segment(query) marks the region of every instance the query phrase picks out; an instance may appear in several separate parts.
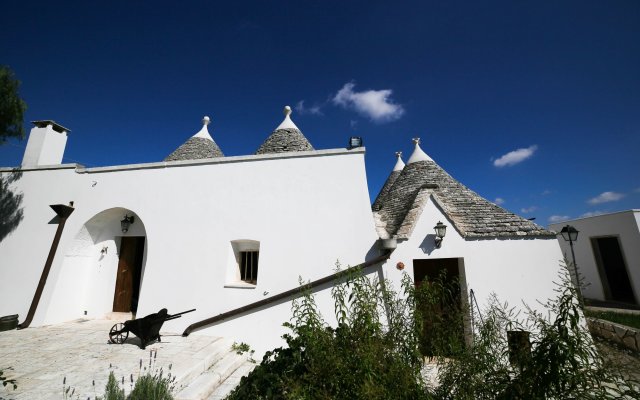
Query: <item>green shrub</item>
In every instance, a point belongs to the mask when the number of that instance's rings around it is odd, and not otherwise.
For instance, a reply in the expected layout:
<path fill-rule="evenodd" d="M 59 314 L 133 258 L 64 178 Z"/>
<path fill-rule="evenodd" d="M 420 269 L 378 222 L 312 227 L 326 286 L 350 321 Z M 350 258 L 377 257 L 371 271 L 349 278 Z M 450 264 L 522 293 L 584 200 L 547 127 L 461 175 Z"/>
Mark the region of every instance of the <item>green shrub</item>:
<path fill-rule="evenodd" d="M 139 377 L 136 381 L 132 391 L 127 399 L 134 400 L 173 400 L 173 397 L 171 393 L 171 385 L 169 379 L 163 378 L 161 370 L 159 373 L 153 375 L 149 373 Z"/>
<path fill-rule="evenodd" d="M 143 363 L 140 359 L 138 376 L 134 381 L 134 375 L 130 374 L 131 391 L 127 397 L 124 389 L 125 377 L 119 383 L 112 370 L 110 371 L 107 384 L 106 384 L 104 397 L 100 400 L 173 400 L 173 392 L 175 388 L 176 377 L 172 376 L 170 371 L 165 377 L 163 368 L 157 369 L 155 366 L 155 361 L 157 357 L 157 351 L 151 350 L 149 354 L 149 364 L 143 368 Z M 171 370 L 171 364 L 168 369 Z"/>
<path fill-rule="evenodd" d="M 563 270 L 557 297 L 545 304 L 546 315 L 527 308 L 522 317 L 493 296 L 482 316 L 465 309 L 460 303 L 458 283 L 447 281 L 441 277 L 416 289 L 407 274 L 403 275 L 401 295 L 393 292 L 388 283 L 367 278 L 358 272 L 342 276 L 332 290 L 337 326 L 333 329 L 324 322 L 309 291 L 294 302 L 292 321 L 285 324 L 292 332 L 283 336 L 288 346 L 267 353 L 261 362 L 227 398 L 232 399 L 496 399 L 640 399 L 639 383 L 623 377 L 617 368 L 606 363 L 597 351 L 587 330 L 577 294 L 567 272 Z M 437 356 L 439 385 L 435 388 L 427 388 L 420 373 L 423 361 L 420 351 L 428 356 Z M 510 354 L 506 331 L 531 331 L 531 349 Z M 477 323 L 472 327 L 473 345 L 466 345 L 462 327 L 466 316 Z M 448 313 L 442 313 L 444 304 Z"/>
<path fill-rule="evenodd" d="M 445 270 L 434 279 L 425 278 L 418 287 L 412 290 L 415 297 L 413 301 L 414 315 L 418 329 L 420 354 L 430 357 L 439 356 L 454 357 L 460 354 L 466 346 L 464 332 L 464 318 L 467 312 L 461 301 L 460 286 L 457 278 L 448 279 Z"/>
<path fill-rule="evenodd" d="M 104 400 L 125 400 L 125 394 L 124 389 L 121 388 L 113 372 L 114 371 L 110 371 L 107 383 L 105 389 Z"/>
<path fill-rule="evenodd" d="M 318 311 L 314 298 L 309 291 L 293 303 L 293 317 L 290 323 L 284 323 L 292 332 L 283 336 L 288 346 L 267 352 L 262 361 L 227 399 L 429 399 L 420 374 L 421 357 L 418 351 L 418 339 L 412 315 L 408 314 L 403 300 L 396 294 L 387 289 L 388 285 L 356 273 L 342 276 L 341 280 L 332 290 L 338 324 L 335 329 L 327 325 Z M 405 289 L 412 289 L 412 282 L 407 279 Z M 387 323 L 383 323 L 383 315 L 388 317 Z"/>
<path fill-rule="evenodd" d="M 440 384 L 436 393 L 438 398 L 449 399 L 640 399 L 639 383 L 624 378 L 617 367 L 607 363 L 598 352 L 586 327 L 576 290 L 571 283 L 567 270 L 563 270 L 561 283 L 557 288 L 558 296 L 545 304 L 546 315 L 528 308 L 523 321 L 505 304 L 500 305 L 494 296 L 476 332 L 474 344 L 452 359 L 442 362 L 439 376 Z M 532 336 L 531 351 L 526 357 L 519 357 L 517 366 L 509 362 L 509 348 L 505 334 L 509 330 L 521 330 L 530 331 Z"/>

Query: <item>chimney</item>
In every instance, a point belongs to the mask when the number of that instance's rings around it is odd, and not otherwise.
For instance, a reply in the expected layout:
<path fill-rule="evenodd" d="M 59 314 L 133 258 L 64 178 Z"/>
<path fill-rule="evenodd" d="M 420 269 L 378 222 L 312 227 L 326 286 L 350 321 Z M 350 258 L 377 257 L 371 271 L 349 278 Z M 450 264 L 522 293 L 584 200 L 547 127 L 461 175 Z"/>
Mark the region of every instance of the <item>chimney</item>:
<path fill-rule="evenodd" d="M 41 120 L 31 122 L 35 125 L 31 130 L 22 163 L 22 167 L 32 167 L 46 165 L 57 165 L 61 164 L 67 140 L 67 133 L 71 131 L 51 120 Z"/>

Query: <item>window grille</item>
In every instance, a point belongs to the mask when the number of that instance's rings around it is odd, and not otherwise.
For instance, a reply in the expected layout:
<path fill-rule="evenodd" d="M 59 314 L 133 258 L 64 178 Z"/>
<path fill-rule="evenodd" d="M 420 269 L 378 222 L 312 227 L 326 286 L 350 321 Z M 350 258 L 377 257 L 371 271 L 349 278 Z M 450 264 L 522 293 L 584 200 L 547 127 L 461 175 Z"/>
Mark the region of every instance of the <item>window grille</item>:
<path fill-rule="evenodd" d="M 241 280 L 245 282 L 255 284 L 257 283 L 258 265 L 259 251 L 240 251 L 240 272 Z"/>

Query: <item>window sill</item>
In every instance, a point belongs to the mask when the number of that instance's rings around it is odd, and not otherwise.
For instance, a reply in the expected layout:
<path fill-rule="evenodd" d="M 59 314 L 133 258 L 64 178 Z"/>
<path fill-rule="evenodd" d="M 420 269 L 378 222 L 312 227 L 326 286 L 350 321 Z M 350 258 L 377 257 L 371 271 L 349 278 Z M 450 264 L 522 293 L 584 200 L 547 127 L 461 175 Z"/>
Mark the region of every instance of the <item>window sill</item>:
<path fill-rule="evenodd" d="M 234 283 L 229 283 L 224 285 L 224 288 L 228 288 L 247 289 L 255 289 L 258 285 L 244 282 L 236 282 Z"/>

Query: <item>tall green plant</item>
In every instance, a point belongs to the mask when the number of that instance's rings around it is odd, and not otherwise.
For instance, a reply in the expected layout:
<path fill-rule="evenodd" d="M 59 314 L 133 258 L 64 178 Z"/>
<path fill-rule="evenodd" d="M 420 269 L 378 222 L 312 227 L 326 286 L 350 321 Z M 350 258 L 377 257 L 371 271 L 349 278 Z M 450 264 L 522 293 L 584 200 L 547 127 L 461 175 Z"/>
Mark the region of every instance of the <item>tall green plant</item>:
<path fill-rule="evenodd" d="M 114 371 L 110 371 L 105 389 L 104 400 L 125 400 L 125 392 L 123 388 L 121 388 L 113 372 Z"/>
<path fill-rule="evenodd" d="M 598 352 L 589 333 L 581 310 L 576 288 L 571 282 L 569 272 L 563 268 L 557 291 L 557 297 L 548 301 L 544 306 L 550 317 L 528 308 L 523 321 L 505 304 L 500 305 L 494 297 L 487 310 L 487 314 L 477 330 L 475 344 L 457 357 L 442 364 L 438 397 L 446 399 L 640 399 L 640 383 L 623 377 L 618 368 L 607 363 Z M 512 365 L 509 361 L 509 348 L 505 334 L 507 330 L 531 330 L 532 340 L 530 357 L 519 357 L 519 365 Z"/>
<path fill-rule="evenodd" d="M 291 321 L 284 324 L 292 332 L 283 336 L 287 343 L 287 348 L 279 348 L 266 354 L 261 364 L 230 394 L 229 399 L 397 399 L 430 399 L 420 376 L 421 357 L 417 351 L 417 337 L 414 331 L 414 324 L 403 325 L 413 316 L 402 305 L 405 301 L 381 282 L 357 271 L 343 274 L 332 290 L 338 327 L 333 328 L 327 325 L 318 310 L 312 293 L 307 290 L 292 306 L 293 316 Z"/>
<path fill-rule="evenodd" d="M 456 357 L 465 349 L 464 320 L 467 310 L 462 302 L 458 278 L 448 278 L 444 269 L 435 279 L 425 278 L 414 290 L 414 317 L 418 324 L 419 347 L 422 354 L 429 357 L 438 356 Z"/>
<path fill-rule="evenodd" d="M 638 399 L 640 395 L 638 382 L 628 380 L 604 361 L 595 348 L 581 312 L 575 289 L 565 270 L 557 290 L 557 297 L 545 304 L 545 314 L 527 308 L 521 315 L 492 296 L 482 316 L 466 309 L 459 300 L 459 288 L 457 282 L 440 277 L 417 288 L 408 275 L 404 274 L 400 293 L 394 292 L 389 283 L 365 276 L 359 271 L 342 274 L 332 289 L 337 326 L 333 329 L 324 322 L 309 290 L 293 303 L 291 321 L 285 324 L 291 332 L 283 336 L 288 346 L 267 353 L 262 362 L 230 395 L 229 399 L 478 399 L 498 400 L 517 399 Z M 531 331 L 531 353 L 510 354 L 507 331 Z M 438 357 L 438 387 L 427 388 L 421 374 L 424 360 L 419 350 Z M 469 314 L 472 320 L 478 322 L 473 328 L 473 345 L 466 345 L 461 325 Z M 448 312 L 442 313 L 445 304 Z"/>

